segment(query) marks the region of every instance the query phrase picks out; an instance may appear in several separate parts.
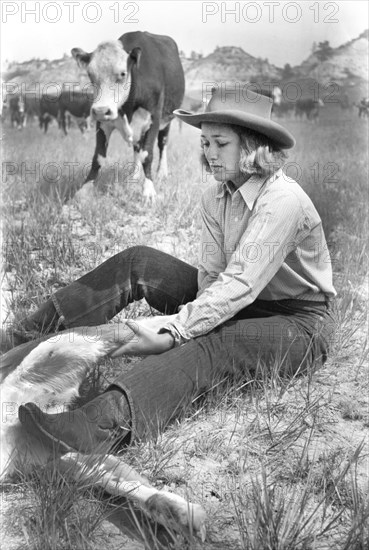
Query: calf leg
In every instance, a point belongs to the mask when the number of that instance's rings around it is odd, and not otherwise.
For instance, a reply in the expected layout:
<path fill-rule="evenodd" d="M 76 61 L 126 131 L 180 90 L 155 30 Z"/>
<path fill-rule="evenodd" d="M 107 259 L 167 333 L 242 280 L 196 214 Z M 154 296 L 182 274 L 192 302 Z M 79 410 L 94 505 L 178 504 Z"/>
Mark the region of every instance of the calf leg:
<path fill-rule="evenodd" d="M 101 488 L 97 495 L 98 498 L 107 504 L 107 510 L 105 511 L 104 518 L 111 522 L 121 531 L 129 537 L 143 543 L 146 550 L 150 550 L 153 548 L 170 548 L 173 541 L 173 537 L 169 531 L 162 525 L 156 523 L 149 519 L 143 511 L 126 498 L 121 496 L 113 496 L 106 492 L 101 493 Z"/>
<path fill-rule="evenodd" d="M 85 455 L 77 453 L 68 453 L 60 458 L 60 462 L 63 468 L 70 471 L 75 479 L 90 482 L 102 488 L 111 495 L 125 498 L 137 505 L 139 509 L 148 514 L 151 519 L 173 530 L 184 530 L 195 534 L 204 540 L 206 535 L 205 522 L 205 512 L 200 505 L 190 503 L 178 495 L 164 491 L 160 491 L 150 485 L 147 479 L 142 476 L 132 468 L 117 457 L 112 455 Z"/>

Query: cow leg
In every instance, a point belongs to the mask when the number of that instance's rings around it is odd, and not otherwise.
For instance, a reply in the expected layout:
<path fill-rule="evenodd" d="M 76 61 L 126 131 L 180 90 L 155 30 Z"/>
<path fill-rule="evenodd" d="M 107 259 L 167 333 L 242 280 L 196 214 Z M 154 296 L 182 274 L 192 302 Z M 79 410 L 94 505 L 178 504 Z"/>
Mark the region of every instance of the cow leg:
<path fill-rule="evenodd" d="M 159 162 L 157 175 L 158 179 L 165 179 L 168 177 L 167 154 L 167 146 L 168 136 L 170 128 L 170 122 L 166 127 L 159 131 L 158 136 L 159 158 Z"/>
<path fill-rule="evenodd" d="M 156 193 L 152 179 L 152 172 L 151 172 L 153 157 L 153 153 L 154 143 L 159 131 L 159 120 L 158 116 L 152 116 L 152 124 L 145 134 L 144 137 L 142 146 L 141 157 L 143 160 L 142 164 L 145 176 L 143 191 L 143 199 L 145 205 L 154 203 L 156 199 Z"/>
<path fill-rule="evenodd" d="M 96 131 L 96 145 L 91 167 L 87 177 L 81 188 L 74 194 L 74 199 L 81 203 L 87 200 L 89 200 L 94 190 L 94 183 L 102 166 L 105 164 L 108 144 L 110 136 L 114 128 L 111 124 L 97 122 Z"/>
<path fill-rule="evenodd" d="M 60 109 L 62 110 L 59 110 L 57 118 L 59 127 L 60 128 L 62 129 L 65 135 L 67 135 L 68 134 L 66 124 L 66 113 L 64 109 Z"/>
<path fill-rule="evenodd" d="M 96 131 L 96 142 L 94 156 L 93 156 L 91 168 L 84 183 L 90 182 L 94 182 L 96 179 L 100 170 L 106 159 L 108 145 L 111 133 L 112 133 L 113 129 L 110 125 L 106 124 L 102 127 L 102 123 L 97 122 Z"/>
<path fill-rule="evenodd" d="M 51 118 L 48 114 L 44 114 L 42 119 L 43 121 L 44 131 L 45 135 L 47 133 L 49 124 L 51 120 Z"/>
<path fill-rule="evenodd" d="M 151 113 L 145 109 L 140 107 L 134 112 L 130 123 L 124 114 L 122 124 L 122 129 L 118 128 L 124 139 L 129 142 L 133 142 L 134 156 L 134 171 L 130 176 L 130 180 L 139 182 L 144 177 L 144 184 L 143 195 L 145 203 L 150 201 L 154 202 L 156 194 L 151 178 L 151 166 L 152 158 L 145 172 L 144 165 L 147 160 L 149 153 L 145 144 L 147 145 L 147 136 L 152 127 L 153 122 Z M 156 134 L 154 131 L 154 139 L 159 129 L 157 124 Z M 152 141 L 151 148 L 152 153 L 154 140 Z"/>

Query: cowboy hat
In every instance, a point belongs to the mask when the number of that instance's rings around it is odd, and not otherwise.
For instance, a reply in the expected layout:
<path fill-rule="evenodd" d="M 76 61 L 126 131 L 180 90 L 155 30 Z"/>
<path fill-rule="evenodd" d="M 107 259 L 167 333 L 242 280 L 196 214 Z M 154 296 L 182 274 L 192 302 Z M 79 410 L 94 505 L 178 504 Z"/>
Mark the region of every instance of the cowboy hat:
<path fill-rule="evenodd" d="M 212 96 L 206 107 L 205 112 L 196 114 L 180 109 L 173 111 L 174 115 L 184 122 L 200 129 L 203 122 L 212 122 L 220 124 L 233 124 L 253 130 L 266 136 L 279 147 L 287 149 L 295 146 L 295 139 L 286 129 L 279 124 L 271 120 L 271 113 L 273 100 L 265 95 L 257 93 L 250 89 L 243 89 L 241 93 L 240 88 L 223 90 L 225 89 L 219 87 L 212 90 Z"/>

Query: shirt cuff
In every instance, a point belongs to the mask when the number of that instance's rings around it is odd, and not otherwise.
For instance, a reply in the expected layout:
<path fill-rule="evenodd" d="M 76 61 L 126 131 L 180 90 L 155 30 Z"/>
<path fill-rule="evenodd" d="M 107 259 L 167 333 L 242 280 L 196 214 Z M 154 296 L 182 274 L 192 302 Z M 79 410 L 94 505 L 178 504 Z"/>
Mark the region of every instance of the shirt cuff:
<path fill-rule="evenodd" d="M 169 332 L 172 336 L 174 339 L 174 343 L 173 347 L 178 347 L 182 345 L 188 341 L 188 340 L 184 338 L 174 326 L 170 324 L 166 324 L 161 328 L 159 329 L 158 334 L 163 334 L 161 333 Z"/>

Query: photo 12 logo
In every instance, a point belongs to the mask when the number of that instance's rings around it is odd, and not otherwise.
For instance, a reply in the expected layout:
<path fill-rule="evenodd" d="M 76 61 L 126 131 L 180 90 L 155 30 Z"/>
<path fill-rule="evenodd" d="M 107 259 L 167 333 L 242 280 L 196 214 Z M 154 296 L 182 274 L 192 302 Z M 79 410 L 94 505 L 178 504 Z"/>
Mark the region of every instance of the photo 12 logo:
<path fill-rule="evenodd" d="M 327 23 L 339 23 L 337 16 L 339 12 L 339 5 L 335 2 L 281 2 L 277 1 L 251 2 L 227 2 L 202 2 L 202 22 L 206 23 L 210 21 L 219 21 L 222 23 L 257 23 L 261 21 L 272 23 L 276 22 L 280 18 L 289 23 L 295 23 L 308 16 L 311 22 L 316 23 L 320 22 Z"/>
<path fill-rule="evenodd" d="M 61 21 L 72 23 L 83 21 L 92 24 L 101 22 L 111 20 L 115 23 L 139 23 L 137 16 L 139 12 L 139 5 L 135 2 L 87 2 L 73 1 L 55 2 L 5 1 L 1 3 L 1 20 L 3 24 L 13 21 L 24 23 L 30 22 L 35 23 L 45 22 L 50 23 L 57 23 Z"/>

